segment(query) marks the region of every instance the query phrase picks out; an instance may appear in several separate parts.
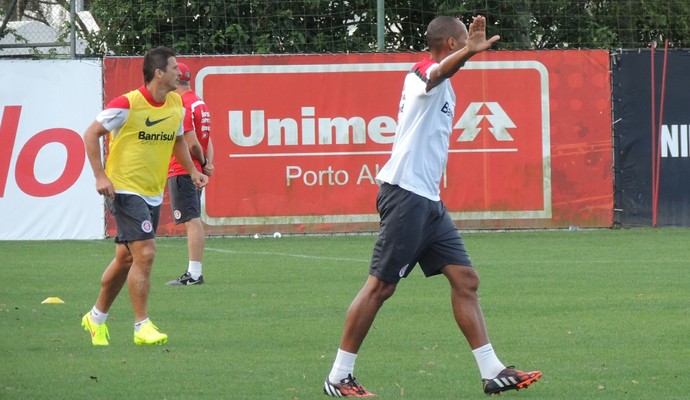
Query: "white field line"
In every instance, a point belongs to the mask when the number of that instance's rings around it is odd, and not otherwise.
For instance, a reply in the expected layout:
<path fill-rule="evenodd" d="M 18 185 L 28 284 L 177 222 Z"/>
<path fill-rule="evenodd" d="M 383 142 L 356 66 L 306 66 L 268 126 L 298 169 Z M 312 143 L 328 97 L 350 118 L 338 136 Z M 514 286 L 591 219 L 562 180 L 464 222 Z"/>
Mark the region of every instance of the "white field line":
<path fill-rule="evenodd" d="M 239 251 L 223 249 L 212 248 L 206 247 L 205 250 L 208 251 L 212 251 L 221 253 L 234 254 L 263 255 L 261 256 L 277 256 L 298 258 L 319 260 L 338 261 L 361 262 L 369 262 L 369 259 L 344 258 L 340 257 L 333 257 L 317 256 L 301 254 L 285 253 L 264 251 L 258 252 L 243 251 Z"/>

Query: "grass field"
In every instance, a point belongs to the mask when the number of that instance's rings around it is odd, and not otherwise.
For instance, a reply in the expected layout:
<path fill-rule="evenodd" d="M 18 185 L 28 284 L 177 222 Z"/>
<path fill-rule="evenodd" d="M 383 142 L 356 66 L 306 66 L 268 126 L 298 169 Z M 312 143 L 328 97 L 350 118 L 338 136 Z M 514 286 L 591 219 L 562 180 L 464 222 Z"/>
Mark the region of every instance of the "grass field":
<path fill-rule="evenodd" d="M 0 399 L 323 399 L 321 385 L 333 362 L 347 306 L 364 282 L 374 236 L 287 237 L 279 239 L 209 238 L 204 266 L 206 285 L 198 287 L 166 287 L 164 282 L 181 274 L 186 266 L 185 239 L 159 238 L 149 306 L 151 318 L 171 339 L 163 346 L 139 347 L 132 344 L 132 313 L 126 288 L 113 306 L 108 322 L 112 344 L 106 348 L 94 348 L 79 322 L 96 300 L 100 275 L 113 254 L 113 241 L 0 242 L 2 280 L 0 284 Z M 544 371 L 544 377 L 526 391 L 504 393 L 502 399 L 688 399 L 690 390 L 690 263 L 686 252 L 690 241 L 690 229 L 636 230 L 612 230 L 464 233 L 466 243 L 482 279 L 480 293 L 492 343 L 503 363 Z M 441 277 L 426 279 L 415 269 L 381 311 L 359 357 L 355 372 L 362 383 L 382 399 L 483 399 L 478 369 L 467 345 L 452 319 L 447 282 Z M 40 304 L 48 296 L 59 296 L 66 304 Z"/>

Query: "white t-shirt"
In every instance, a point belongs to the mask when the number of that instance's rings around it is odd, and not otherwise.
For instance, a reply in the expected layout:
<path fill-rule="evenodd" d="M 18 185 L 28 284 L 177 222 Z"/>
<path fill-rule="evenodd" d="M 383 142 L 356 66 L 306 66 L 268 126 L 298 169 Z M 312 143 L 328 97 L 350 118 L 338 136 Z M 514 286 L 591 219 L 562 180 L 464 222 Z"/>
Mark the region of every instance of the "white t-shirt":
<path fill-rule="evenodd" d="M 405 78 L 399 110 L 397 127 L 391 157 L 377 175 L 376 180 L 378 184 L 387 183 L 397 185 L 404 189 L 434 201 L 440 201 L 440 181 L 447 163 L 450 136 L 452 128 L 456 97 L 449 79 L 444 81 L 427 93 L 426 88 L 430 72 L 439 66 L 434 60 L 428 58 L 415 64 Z"/>

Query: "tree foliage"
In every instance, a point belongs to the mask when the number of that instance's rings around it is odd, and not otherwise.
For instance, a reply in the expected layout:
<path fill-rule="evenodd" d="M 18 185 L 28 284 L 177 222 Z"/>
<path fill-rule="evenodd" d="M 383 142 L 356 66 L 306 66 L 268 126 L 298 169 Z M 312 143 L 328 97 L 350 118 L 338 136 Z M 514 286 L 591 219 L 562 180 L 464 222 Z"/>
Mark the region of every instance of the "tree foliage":
<path fill-rule="evenodd" d="M 368 52 L 377 50 L 377 0 L 282 0 L 261 1 L 249 0 L 169 0 L 164 2 L 147 0 L 93 0 L 89 9 L 101 26 L 100 32 L 85 35 L 92 52 L 131 55 L 141 54 L 158 45 L 172 46 L 179 54 L 232 54 Z M 424 34 L 426 26 L 436 15 L 455 15 L 467 23 L 473 15 L 481 14 L 487 17 L 489 34 L 502 35 L 497 48 L 510 49 L 621 48 L 647 48 L 651 41 L 669 40 L 671 47 L 690 47 L 690 3 L 685 0 L 658 1 L 643 0 L 469 0 L 462 2 L 446 0 L 386 0 L 385 5 L 385 51 L 425 50 Z"/>
<path fill-rule="evenodd" d="M 362 41 L 362 36 L 347 34 L 353 23 L 350 19 L 358 4 L 366 1 L 322 1 L 318 0 L 292 1 L 270 1 L 210 0 L 202 1 L 170 0 L 165 2 L 139 1 L 122 2 L 106 0 L 94 1 L 91 12 L 103 25 L 100 33 L 89 39 L 95 48 L 121 54 L 139 54 L 159 45 L 173 46 L 178 53 L 193 54 L 224 54 L 328 52 L 361 51 L 367 49 L 367 43 Z"/>

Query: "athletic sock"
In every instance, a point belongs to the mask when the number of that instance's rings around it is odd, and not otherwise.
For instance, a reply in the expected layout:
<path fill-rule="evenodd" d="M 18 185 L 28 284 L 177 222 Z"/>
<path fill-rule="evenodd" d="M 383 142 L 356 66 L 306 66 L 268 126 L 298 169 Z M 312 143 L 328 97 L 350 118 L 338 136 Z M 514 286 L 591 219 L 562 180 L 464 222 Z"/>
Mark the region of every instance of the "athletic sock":
<path fill-rule="evenodd" d="M 148 317 L 143 320 L 135 323 L 134 325 L 134 329 L 135 333 L 139 332 L 140 329 L 143 324 L 149 321 L 149 319 Z"/>
<path fill-rule="evenodd" d="M 187 272 L 188 272 L 193 279 L 197 280 L 202 274 L 202 263 L 199 261 L 189 261 L 188 268 Z"/>
<path fill-rule="evenodd" d="M 494 379 L 506 366 L 500 362 L 493 349 L 490 343 L 473 350 L 471 351 L 474 355 L 482 377 L 484 379 Z"/>
<path fill-rule="evenodd" d="M 357 353 L 351 353 L 338 349 L 337 355 L 331 371 L 329 375 L 328 380 L 333 383 L 338 383 L 342 380 L 348 377 L 348 375 L 352 374 L 354 369 L 354 365 L 357 357 Z"/>
<path fill-rule="evenodd" d="M 95 307 L 94 305 L 91 311 L 91 317 L 94 323 L 98 324 L 99 325 L 105 323 L 107 319 L 108 315 L 108 313 L 104 313 L 100 311 Z"/>

